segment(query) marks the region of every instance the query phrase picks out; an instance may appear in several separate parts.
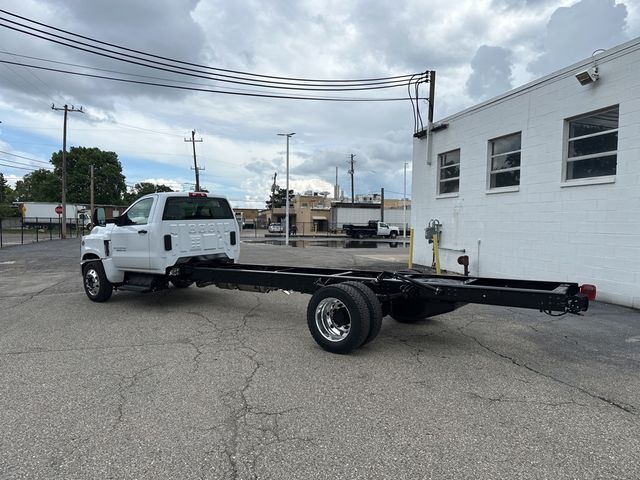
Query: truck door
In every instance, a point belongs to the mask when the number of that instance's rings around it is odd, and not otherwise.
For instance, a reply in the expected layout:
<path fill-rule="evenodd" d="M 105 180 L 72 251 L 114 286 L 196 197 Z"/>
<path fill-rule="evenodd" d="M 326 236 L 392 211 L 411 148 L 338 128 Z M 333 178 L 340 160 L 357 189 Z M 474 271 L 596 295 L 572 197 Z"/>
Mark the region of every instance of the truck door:
<path fill-rule="evenodd" d="M 377 234 L 380 236 L 389 236 L 390 232 L 390 230 L 388 224 L 379 221 Z"/>
<path fill-rule="evenodd" d="M 151 233 L 150 229 L 154 226 L 149 221 L 151 217 L 154 198 L 144 198 L 131 206 L 122 216 L 119 222 L 112 232 L 112 245 L 114 264 L 118 267 L 124 269 L 148 269 L 150 266 L 150 255 L 149 240 Z"/>

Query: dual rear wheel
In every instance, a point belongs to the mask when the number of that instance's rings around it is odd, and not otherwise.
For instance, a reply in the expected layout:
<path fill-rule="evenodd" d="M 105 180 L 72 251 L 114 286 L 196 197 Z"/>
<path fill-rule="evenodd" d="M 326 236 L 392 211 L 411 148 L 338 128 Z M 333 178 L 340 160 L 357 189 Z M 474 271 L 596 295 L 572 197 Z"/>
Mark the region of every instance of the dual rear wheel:
<path fill-rule="evenodd" d="M 373 340 L 379 333 L 382 322 L 382 311 L 380 303 L 375 294 L 370 288 L 360 282 L 345 282 L 335 285 L 325 286 L 314 293 L 308 305 L 307 312 L 307 323 L 312 336 L 317 343 L 324 349 L 333 353 L 346 354 Z"/>

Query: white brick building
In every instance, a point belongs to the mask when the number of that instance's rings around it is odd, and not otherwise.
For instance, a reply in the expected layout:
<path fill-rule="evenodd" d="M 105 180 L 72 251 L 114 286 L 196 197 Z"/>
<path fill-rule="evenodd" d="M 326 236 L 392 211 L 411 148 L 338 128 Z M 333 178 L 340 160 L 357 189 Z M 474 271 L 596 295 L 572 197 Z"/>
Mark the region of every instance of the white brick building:
<path fill-rule="evenodd" d="M 571 281 L 596 284 L 599 300 L 640 308 L 640 39 L 636 39 L 437 122 L 430 133 L 414 140 L 412 223 L 415 229 L 414 263 L 425 265 L 432 264 L 432 246 L 424 239 L 424 230 L 430 219 L 438 219 L 443 225 L 441 240 L 441 265 L 445 270 L 462 272 L 457 257 L 466 253 L 470 259 L 470 274 L 476 276 Z M 596 61 L 599 80 L 582 85 L 575 76 L 593 67 Z"/>

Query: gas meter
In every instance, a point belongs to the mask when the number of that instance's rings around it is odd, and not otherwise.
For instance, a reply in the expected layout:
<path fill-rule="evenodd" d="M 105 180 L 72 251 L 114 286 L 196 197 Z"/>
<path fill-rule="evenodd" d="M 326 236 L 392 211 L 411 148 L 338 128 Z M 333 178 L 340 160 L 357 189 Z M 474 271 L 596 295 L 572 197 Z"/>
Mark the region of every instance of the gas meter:
<path fill-rule="evenodd" d="M 438 219 L 431 219 L 428 224 L 428 225 L 425 229 L 425 237 L 429 243 L 433 243 L 433 235 L 437 235 L 438 244 L 440 241 L 441 231 L 442 225 Z"/>

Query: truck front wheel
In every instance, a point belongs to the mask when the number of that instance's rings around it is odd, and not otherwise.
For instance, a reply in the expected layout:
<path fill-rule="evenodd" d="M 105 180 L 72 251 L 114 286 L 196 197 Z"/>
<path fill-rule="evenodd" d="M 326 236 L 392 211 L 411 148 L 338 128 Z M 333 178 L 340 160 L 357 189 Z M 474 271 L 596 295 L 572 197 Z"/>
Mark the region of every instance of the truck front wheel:
<path fill-rule="evenodd" d="M 307 308 L 307 321 L 310 332 L 316 342 L 324 349 L 332 353 L 345 354 L 361 346 L 366 339 L 370 331 L 371 319 L 371 312 L 364 297 L 361 292 L 352 286 L 340 284 L 323 287 L 314 293 Z"/>
<path fill-rule="evenodd" d="M 397 233 L 396 231 L 392 231 L 389 236 L 391 237 L 389 238 L 395 239 L 397 237 Z"/>
<path fill-rule="evenodd" d="M 95 302 L 103 302 L 107 300 L 111 297 L 113 289 L 112 284 L 108 281 L 101 262 L 97 261 L 92 261 L 84 265 L 83 270 L 83 283 L 85 292 L 89 299 Z"/>

